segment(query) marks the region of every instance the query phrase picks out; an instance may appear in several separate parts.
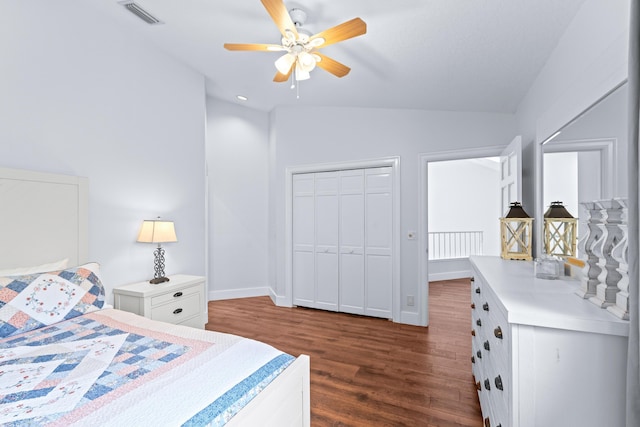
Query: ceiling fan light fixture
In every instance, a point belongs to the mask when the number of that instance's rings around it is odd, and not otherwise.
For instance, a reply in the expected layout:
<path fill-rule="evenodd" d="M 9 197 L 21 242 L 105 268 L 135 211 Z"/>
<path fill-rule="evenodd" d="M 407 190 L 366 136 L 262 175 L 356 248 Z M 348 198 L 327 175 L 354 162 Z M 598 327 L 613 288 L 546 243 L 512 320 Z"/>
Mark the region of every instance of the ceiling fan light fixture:
<path fill-rule="evenodd" d="M 282 74 L 288 74 L 291 68 L 296 61 L 296 57 L 290 53 L 286 53 L 280 57 L 275 61 L 275 65 L 278 71 Z"/>
<path fill-rule="evenodd" d="M 306 80 L 310 79 L 310 73 L 302 67 L 299 61 L 297 61 L 296 64 L 295 73 L 295 77 L 297 81 Z"/>
<path fill-rule="evenodd" d="M 299 65 L 303 69 L 307 72 L 308 72 L 312 71 L 315 67 L 316 65 L 316 61 L 313 55 L 307 52 L 301 52 L 297 57 Z"/>

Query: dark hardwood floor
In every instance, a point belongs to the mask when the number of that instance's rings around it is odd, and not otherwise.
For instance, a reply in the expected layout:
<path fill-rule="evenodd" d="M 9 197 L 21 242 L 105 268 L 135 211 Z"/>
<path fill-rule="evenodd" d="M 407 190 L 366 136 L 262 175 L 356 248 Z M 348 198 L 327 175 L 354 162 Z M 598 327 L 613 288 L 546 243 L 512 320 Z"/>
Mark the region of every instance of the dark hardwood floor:
<path fill-rule="evenodd" d="M 269 297 L 261 297 L 209 302 L 209 321 L 207 329 L 236 334 L 266 342 L 292 355 L 309 354 L 311 362 L 311 426 L 482 426 L 482 419 L 471 372 L 470 301 L 469 279 L 430 283 L 429 300 L 430 324 L 428 328 L 398 324 L 387 320 L 302 308 L 284 308 L 274 306 Z"/>

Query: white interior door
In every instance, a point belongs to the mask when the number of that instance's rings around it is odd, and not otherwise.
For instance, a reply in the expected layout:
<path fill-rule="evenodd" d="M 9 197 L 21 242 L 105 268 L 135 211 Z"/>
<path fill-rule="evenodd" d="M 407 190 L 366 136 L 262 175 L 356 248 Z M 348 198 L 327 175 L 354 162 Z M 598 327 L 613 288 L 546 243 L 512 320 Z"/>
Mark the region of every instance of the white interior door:
<path fill-rule="evenodd" d="M 500 156 L 501 170 L 501 179 L 500 183 L 501 197 L 501 214 L 504 215 L 508 212 L 509 204 L 513 202 L 522 202 L 522 140 L 521 136 L 516 136 L 513 140 L 503 151 Z"/>
<path fill-rule="evenodd" d="M 295 174 L 292 179 L 292 186 L 293 196 L 292 205 L 293 209 L 292 222 L 293 257 L 292 264 L 293 304 L 308 307 L 315 307 L 315 239 L 314 174 Z"/>
<path fill-rule="evenodd" d="M 364 227 L 365 220 L 364 199 L 364 169 L 342 171 L 340 175 L 340 261 L 340 311 L 355 314 L 365 314 L 365 280 L 364 257 Z"/>
<path fill-rule="evenodd" d="M 339 221 L 338 178 L 338 172 L 325 172 L 315 174 L 315 249 L 316 271 L 316 286 L 315 307 L 326 310 L 338 311 L 339 274 L 338 265 Z"/>
<path fill-rule="evenodd" d="M 372 316 L 388 318 L 392 318 L 392 289 L 393 275 L 392 262 L 393 200 L 391 167 L 365 169 L 365 237 L 366 241 L 365 254 L 365 276 L 366 280 L 365 291 L 365 314 Z"/>

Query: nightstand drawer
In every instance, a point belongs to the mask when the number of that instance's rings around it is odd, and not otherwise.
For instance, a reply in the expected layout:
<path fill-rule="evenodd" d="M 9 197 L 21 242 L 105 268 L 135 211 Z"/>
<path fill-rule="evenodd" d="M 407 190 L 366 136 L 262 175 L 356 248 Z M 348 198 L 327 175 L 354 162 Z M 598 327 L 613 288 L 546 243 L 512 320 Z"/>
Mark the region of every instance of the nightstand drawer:
<path fill-rule="evenodd" d="M 152 308 L 151 313 L 151 319 L 177 324 L 191 317 L 200 313 L 202 304 L 198 293 L 192 293 L 191 295 L 183 296 L 172 302 L 156 307 Z"/>
<path fill-rule="evenodd" d="M 188 296 L 199 293 L 202 287 L 200 283 L 189 287 L 159 295 L 151 298 L 151 305 L 154 307 L 168 302 L 181 300 L 182 299 L 186 299 Z"/>
<path fill-rule="evenodd" d="M 201 276 L 181 275 L 170 276 L 170 281 L 157 285 L 146 281 L 121 286 L 114 289 L 114 308 L 132 312 L 154 320 L 200 328 L 204 328 L 207 321 L 207 303 L 206 278 Z"/>

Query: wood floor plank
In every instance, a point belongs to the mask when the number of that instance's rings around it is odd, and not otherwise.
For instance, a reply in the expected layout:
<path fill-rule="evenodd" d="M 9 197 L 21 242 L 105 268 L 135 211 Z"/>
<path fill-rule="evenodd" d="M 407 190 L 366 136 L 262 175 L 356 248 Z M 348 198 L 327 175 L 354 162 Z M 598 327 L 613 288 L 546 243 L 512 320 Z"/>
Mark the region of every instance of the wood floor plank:
<path fill-rule="evenodd" d="M 236 334 L 262 341 L 295 356 L 303 353 L 311 356 L 311 396 L 312 426 L 459 426 L 482 427 L 482 419 L 471 371 L 470 305 L 470 282 L 466 279 L 429 283 L 429 309 L 430 325 L 426 328 L 394 323 L 387 320 L 304 308 L 290 308 L 276 307 L 269 297 L 261 297 L 209 302 L 209 321 L 207 329 Z"/>

